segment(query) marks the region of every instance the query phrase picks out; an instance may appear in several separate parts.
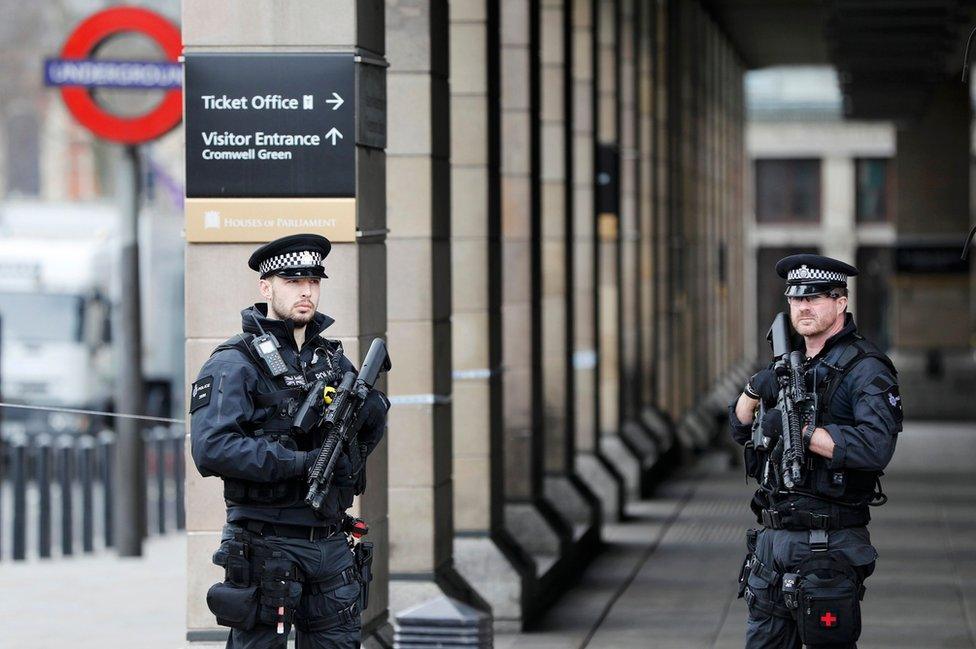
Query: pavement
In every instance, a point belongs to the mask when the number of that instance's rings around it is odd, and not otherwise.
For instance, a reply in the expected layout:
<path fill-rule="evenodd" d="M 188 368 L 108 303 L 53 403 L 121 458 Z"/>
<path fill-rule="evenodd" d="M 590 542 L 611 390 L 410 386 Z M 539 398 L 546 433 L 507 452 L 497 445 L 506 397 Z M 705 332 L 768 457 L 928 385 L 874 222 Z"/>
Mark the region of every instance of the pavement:
<path fill-rule="evenodd" d="M 0 632 L 0 647 L 23 649 L 173 649 L 184 646 L 186 623 L 185 589 L 186 571 L 186 538 L 183 533 L 149 538 L 144 545 L 144 556 L 139 558 L 121 558 L 110 552 L 59 559 L 32 559 L 22 562 L 5 561 L 0 566 L 0 609 L 4 616 Z"/>
<path fill-rule="evenodd" d="M 665 484 L 655 498 L 628 506 L 629 521 L 604 527 L 605 550 L 582 574 L 579 582 L 529 632 L 495 636 L 495 649 L 694 649 L 743 647 L 746 612 L 744 602 L 735 599 L 736 576 L 744 553 L 744 531 L 754 523 L 746 505 L 752 490 L 722 452 L 705 455 L 697 465 Z M 976 424 L 909 422 L 901 435 L 895 457 L 884 483 L 891 502 L 873 511 L 872 538 L 880 556 L 875 574 L 867 582 L 861 648 L 976 648 L 976 478 Z M 148 540 L 143 559 L 121 559 L 109 553 L 55 560 L 0 563 L 0 610 L 4 611 L 0 647 L 173 649 L 185 646 L 185 538 L 175 534 Z"/>
<path fill-rule="evenodd" d="M 745 552 L 744 531 L 755 524 L 747 505 L 753 488 L 746 484 L 740 469 L 730 468 L 727 456 L 713 452 L 690 471 L 667 483 L 653 500 L 634 503 L 628 509 L 631 521 L 603 529 L 607 550 L 587 569 L 578 585 L 567 593 L 530 632 L 495 637 L 495 649 L 638 649 L 730 649 L 743 647 L 747 612 L 744 602 L 735 598 L 737 574 Z M 890 503 L 872 511 L 871 538 L 880 555 L 875 574 L 867 580 L 860 649 L 976 648 L 976 448 L 976 423 L 907 422 L 883 483 Z"/>

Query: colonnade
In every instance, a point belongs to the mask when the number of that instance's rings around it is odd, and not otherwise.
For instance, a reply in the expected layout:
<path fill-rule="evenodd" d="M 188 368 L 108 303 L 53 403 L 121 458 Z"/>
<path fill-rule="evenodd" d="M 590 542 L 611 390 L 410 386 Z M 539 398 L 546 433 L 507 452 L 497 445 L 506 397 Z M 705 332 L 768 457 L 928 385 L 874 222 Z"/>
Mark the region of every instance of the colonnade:
<path fill-rule="evenodd" d="M 393 0 L 365 2 L 294 0 L 284 15 L 278 2 L 254 0 L 245 11 L 216 14 L 204 0 L 184 0 L 183 30 L 187 52 L 351 51 L 386 62 L 386 141 L 357 144 L 356 241 L 337 242 L 327 260 L 320 308 L 338 321 L 326 334 L 341 339 L 355 362 L 373 335 L 386 335 L 394 364 L 385 386 L 393 403 L 386 440 L 369 459 L 369 486 L 355 508 L 369 519 L 377 549 L 370 606 L 363 616 L 370 643 L 387 644 L 392 614 L 441 593 L 492 611 L 496 629 L 519 629 L 555 599 L 599 550 L 602 522 L 624 518 L 628 501 L 652 496 L 655 485 L 684 458 L 709 444 L 726 399 L 739 388 L 745 371 L 742 323 L 743 121 L 742 64 L 698 2 L 673 0 Z M 245 260 L 255 244 L 188 243 L 186 276 L 187 386 L 213 346 L 239 330 L 238 309 L 259 299 Z M 224 516 L 219 480 L 203 480 L 188 472 L 188 639 L 202 643 L 220 637 L 202 596 L 220 572 L 209 563 Z M 220 282 L 212 281 L 214 264 L 221 266 Z"/>

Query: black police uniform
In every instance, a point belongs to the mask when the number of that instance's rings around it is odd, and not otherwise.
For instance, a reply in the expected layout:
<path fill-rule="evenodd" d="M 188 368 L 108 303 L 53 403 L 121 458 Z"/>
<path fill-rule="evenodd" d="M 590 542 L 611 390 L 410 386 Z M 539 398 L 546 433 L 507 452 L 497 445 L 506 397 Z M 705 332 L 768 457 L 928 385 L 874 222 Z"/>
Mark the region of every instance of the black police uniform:
<path fill-rule="evenodd" d="M 854 647 L 860 632 L 860 601 L 864 593 L 863 581 L 873 572 L 877 555 L 868 531 L 869 504 L 883 504 L 879 478 L 893 455 L 898 434 L 902 428 L 902 413 L 895 368 L 884 354 L 858 334 L 852 315 L 846 313 L 844 327 L 827 341 L 816 357 L 807 360 L 803 371 L 807 388 L 819 397 L 816 425 L 827 430 L 836 445 L 831 460 L 808 452 L 804 481 L 790 490 L 762 483 L 761 465 L 748 459 L 761 486 L 750 504 L 763 528 L 747 534 L 748 555 L 740 575 L 740 595 L 746 598 L 749 608 L 746 647 L 751 648 Z M 814 295 L 847 283 L 831 273 L 856 274 L 855 268 L 814 255 L 797 255 L 781 261 L 777 268 L 784 277 L 793 272 L 787 295 Z M 733 440 L 748 447 L 752 424 L 741 424 L 735 414 L 736 398 L 728 409 Z"/>
<path fill-rule="evenodd" d="M 321 430 L 298 436 L 290 435 L 294 414 L 306 394 L 303 388 L 324 377 L 333 386 L 354 366 L 343 354 L 341 345 L 320 335 L 334 320 L 318 312 L 306 326 L 304 344 L 296 348 L 293 321 L 269 319 L 265 303 L 242 310 L 242 332 L 219 346 L 202 368 L 191 392 L 191 450 L 201 475 L 222 477 L 228 518 L 214 561 L 225 568 L 225 581 L 212 587 L 207 600 L 219 623 L 232 627 L 227 647 L 254 649 L 283 646 L 293 621 L 298 629 L 299 648 L 360 647 L 360 623 L 371 559 L 363 542 L 351 548 L 346 535 L 350 521 L 345 512 L 365 486 L 365 460 L 382 438 L 389 404 L 380 392 L 373 389 L 360 412 L 358 443 L 342 455 L 321 517 L 304 504 L 307 473 L 323 441 Z M 258 250 L 251 260 L 264 277 L 277 274 L 293 277 L 324 276 L 320 262 L 329 249 L 325 238 L 301 235 L 278 240 Z M 249 343 L 264 331 L 276 337 L 288 372 L 274 377 Z"/>

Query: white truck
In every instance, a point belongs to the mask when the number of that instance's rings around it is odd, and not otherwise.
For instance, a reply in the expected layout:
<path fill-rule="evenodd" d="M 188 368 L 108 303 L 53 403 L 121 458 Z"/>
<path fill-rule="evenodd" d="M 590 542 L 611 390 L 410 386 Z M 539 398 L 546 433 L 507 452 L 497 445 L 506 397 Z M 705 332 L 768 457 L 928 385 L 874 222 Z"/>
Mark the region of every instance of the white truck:
<path fill-rule="evenodd" d="M 112 255 L 108 241 L 96 239 L 77 239 L 67 240 L 14 237 L 0 239 L 0 387 L 4 401 L 23 404 L 103 410 L 112 402 L 112 366 L 110 336 L 109 269 Z M 89 417 L 5 408 L 3 414 L 4 428 L 9 431 L 23 426 L 26 430 L 85 431 L 94 423 Z"/>

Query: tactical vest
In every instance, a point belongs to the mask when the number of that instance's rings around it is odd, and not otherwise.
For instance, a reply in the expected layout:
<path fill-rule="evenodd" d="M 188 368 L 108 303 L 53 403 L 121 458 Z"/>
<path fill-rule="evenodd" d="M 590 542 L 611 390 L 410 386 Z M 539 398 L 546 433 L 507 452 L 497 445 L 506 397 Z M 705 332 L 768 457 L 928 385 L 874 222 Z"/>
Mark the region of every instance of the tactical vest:
<path fill-rule="evenodd" d="M 229 339 L 215 348 L 210 356 L 226 349 L 234 349 L 245 355 L 257 369 L 265 391 L 252 395 L 255 408 L 266 408 L 269 412 L 267 418 L 255 424 L 254 430 L 246 432 L 253 436 L 266 436 L 295 451 L 309 451 L 322 445 L 320 431 L 313 431 L 310 435 L 296 438 L 291 435 L 294 417 L 307 393 L 305 387 L 312 384 L 318 378 L 324 378 L 329 385 L 338 386 L 342 373 L 338 360 L 341 355 L 341 345 L 323 338 L 315 343 L 328 361 L 328 376 L 301 377 L 300 383 L 295 371 L 276 377 L 271 374 L 252 348 L 253 333 L 241 333 Z M 273 483 L 261 483 L 223 477 L 225 499 L 229 504 L 277 507 L 290 507 L 302 504 L 308 488 L 304 478 L 293 478 Z M 336 476 L 336 486 L 351 488 L 356 495 L 365 489 L 365 454 L 359 446 L 351 451 L 347 450 L 352 468 L 350 475 Z"/>
<path fill-rule="evenodd" d="M 828 459 L 808 452 L 804 482 L 792 491 L 841 505 L 864 506 L 879 497 L 883 497 L 880 491 L 880 478 L 883 472 L 852 469 L 842 469 L 828 468 Z M 836 415 L 831 408 L 838 389 L 846 376 L 862 361 L 871 358 L 878 359 L 890 369 L 893 375 L 897 375 L 897 371 L 889 358 L 859 334 L 854 333 L 853 340 L 843 343 L 844 347 L 833 364 L 821 361 L 827 368 L 827 373 L 821 382 L 816 385 L 818 400 L 817 425 L 821 427 L 828 424 L 848 425 L 853 426 L 857 422 Z"/>

